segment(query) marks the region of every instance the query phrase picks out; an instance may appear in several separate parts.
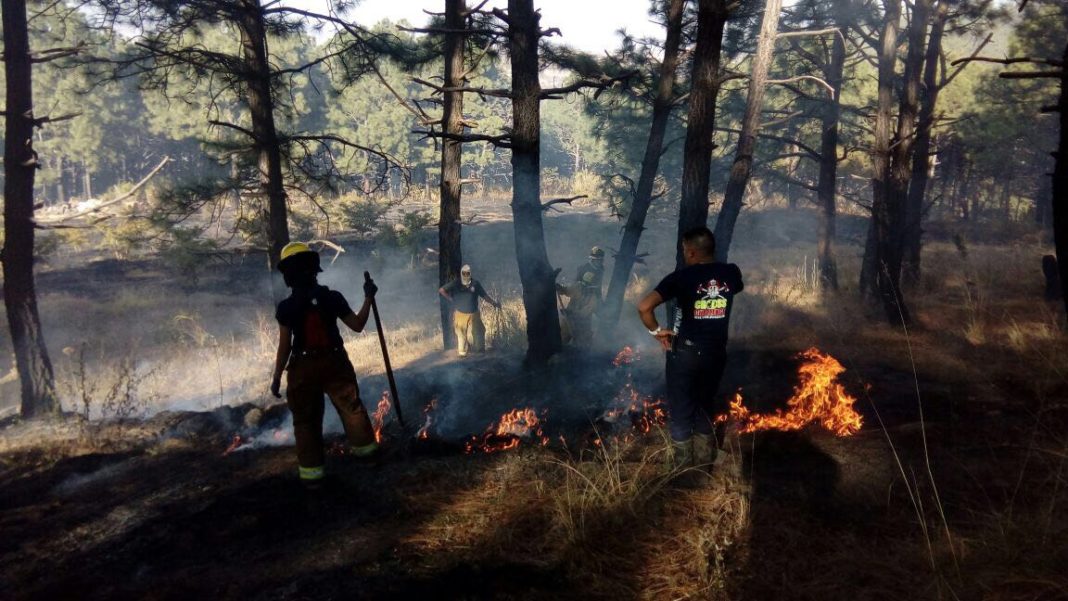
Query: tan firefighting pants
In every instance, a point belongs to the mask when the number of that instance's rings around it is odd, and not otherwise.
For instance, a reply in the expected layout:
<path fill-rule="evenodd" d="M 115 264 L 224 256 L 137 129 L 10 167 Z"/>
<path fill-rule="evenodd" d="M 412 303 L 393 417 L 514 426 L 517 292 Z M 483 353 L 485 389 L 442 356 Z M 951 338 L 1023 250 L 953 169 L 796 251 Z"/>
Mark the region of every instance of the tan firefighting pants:
<path fill-rule="evenodd" d="M 465 313 L 458 311 L 453 312 L 453 325 L 458 345 L 458 355 L 464 356 L 471 352 L 481 352 L 485 350 L 485 328 L 479 312 L 471 313 Z"/>
<path fill-rule="evenodd" d="M 295 440 L 301 478 L 311 480 L 323 477 L 324 455 L 323 430 L 324 404 L 324 394 L 328 395 L 337 411 L 348 439 L 356 454 L 368 454 L 377 448 L 373 430 L 367 413 L 360 399 L 358 386 L 354 370 L 345 352 L 343 350 L 308 356 L 294 355 L 288 363 L 286 396 L 288 406 L 292 414 Z"/>
<path fill-rule="evenodd" d="M 578 347 L 588 347 L 592 346 L 594 335 L 593 323 L 594 319 L 593 315 L 586 314 L 575 312 L 565 312 L 565 316 L 568 323 L 568 327 L 570 335 L 569 343 Z"/>

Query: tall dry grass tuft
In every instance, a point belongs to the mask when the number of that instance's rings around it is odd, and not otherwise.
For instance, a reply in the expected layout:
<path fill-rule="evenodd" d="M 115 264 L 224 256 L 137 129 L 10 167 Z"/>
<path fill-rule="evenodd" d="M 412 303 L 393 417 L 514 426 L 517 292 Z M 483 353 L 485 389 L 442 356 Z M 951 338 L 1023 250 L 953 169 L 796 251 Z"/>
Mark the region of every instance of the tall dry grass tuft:
<path fill-rule="evenodd" d="M 495 290 L 491 290 L 490 294 L 501 302 L 502 308 L 496 309 L 491 307 L 483 312 L 483 316 L 486 329 L 486 341 L 489 348 L 517 350 L 525 348 L 526 342 L 526 323 L 524 307 L 520 298 L 508 297 L 503 297 Z"/>
<path fill-rule="evenodd" d="M 559 494 L 554 498 L 555 514 L 565 540 L 572 544 L 582 544 L 600 529 L 618 524 L 639 514 L 676 474 L 664 471 L 662 464 L 669 445 L 664 441 L 657 445 L 638 445 L 634 441 L 608 438 L 600 445 L 578 457 L 568 457 L 564 459 L 551 459 L 550 463 L 559 469 L 561 474 Z"/>

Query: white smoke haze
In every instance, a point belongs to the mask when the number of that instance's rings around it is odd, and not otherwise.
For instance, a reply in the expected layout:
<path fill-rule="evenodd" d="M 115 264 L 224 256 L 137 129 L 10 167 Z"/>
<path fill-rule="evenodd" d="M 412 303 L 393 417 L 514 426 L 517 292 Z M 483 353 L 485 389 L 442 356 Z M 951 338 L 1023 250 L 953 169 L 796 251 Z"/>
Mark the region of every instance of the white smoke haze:
<path fill-rule="evenodd" d="M 90 418 L 145 417 L 164 411 L 209 411 L 221 407 L 278 403 L 268 392 L 277 336 L 273 290 L 281 278 L 267 272 L 261 256 L 234 256 L 231 261 L 207 264 L 196 283 L 181 280 L 152 260 L 124 262 L 108 259 L 47 266 L 38 278 L 42 317 L 66 410 L 83 413 L 87 407 Z M 530 408 L 548 415 L 548 424 L 592 424 L 613 404 L 624 381 L 610 361 L 624 345 L 641 350 L 645 357 L 633 370 L 644 395 L 660 395 L 663 360 L 636 316 L 633 303 L 674 267 L 676 211 L 662 207 L 650 215 L 640 250 L 650 255 L 635 267 L 618 327 L 595 353 L 568 350 L 544 373 L 532 374 L 521 370 L 522 346 L 490 350 L 486 356 L 465 361 L 440 351 L 437 267 L 396 249 L 375 248 L 371 243 L 337 239 L 347 250 L 336 258 L 324 247 L 320 282 L 343 293 L 355 310 L 362 302 L 363 271 L 369 271 L 379 287 L 378 303 L 397 376 L 402 407 L 412 433 L 423 423 L 423 409 L 436 398 L 431 433 L 451 441 L 479 433 L 510 409 Z M 739 297 L 731 331 L 736 343 L 781 325 L 768 318 L 767 309 L 781 303 L 800 305 L 815 297 L 811 264 L 815 249 L 815 212 L 766 210 L 743 212 L 731 257 L 745 273 L 747 291 Z M 464 262 L 472 266 L 475 278 L 509 307 L 521 314 L 521 296 L 509 210 L 502 202 L 468 200 L 463 216 L 477 215 L 488 222 L 463 229 Z M 606 291 L 621 225 L 602 204 L 547 213 L 544 230 L 551 264 L 562 269 L 560 282 L 569 282 L 594 245 L 609 249 L 605 279 Z M 372 414 L 387 384 L 373 319 L 360 335 L 342 328 L 368 412 Z M 848 243 L 861 238 L 864 223 L 844 217 L 839 222 L 843 280 L 848 281 L 850 262 L 859 261 L 860 247 Z M 252 433 L 249 446 L 292 444 L 273 433 L 287 424 Z M 3 385 L 2 407 L 17 405 L 17 382 Z M 342 432 L 332 407 L 326 417 L 327 433 Z M 436 248 L 436 232 L 426 230 L 422 248 Z"/>

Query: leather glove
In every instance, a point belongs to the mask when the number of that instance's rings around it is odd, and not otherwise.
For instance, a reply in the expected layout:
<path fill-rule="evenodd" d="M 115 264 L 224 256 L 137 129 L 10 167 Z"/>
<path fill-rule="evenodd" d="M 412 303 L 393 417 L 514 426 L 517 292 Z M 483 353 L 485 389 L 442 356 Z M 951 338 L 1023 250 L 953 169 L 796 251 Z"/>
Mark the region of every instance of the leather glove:
<path fill-rule="evenodd" d="M 363 284 L 363 288 L 366 298 L 374 298 L 378 290 L 377 285 L 371 280 L 367 281 Z"/>
<path fill-rule="evenodd" d="M 277 398 L 281 398 L 280 389 L 280 383 L 281 385 L 280 379 L 273 379 L 270 388 L 271 393 Z"/>

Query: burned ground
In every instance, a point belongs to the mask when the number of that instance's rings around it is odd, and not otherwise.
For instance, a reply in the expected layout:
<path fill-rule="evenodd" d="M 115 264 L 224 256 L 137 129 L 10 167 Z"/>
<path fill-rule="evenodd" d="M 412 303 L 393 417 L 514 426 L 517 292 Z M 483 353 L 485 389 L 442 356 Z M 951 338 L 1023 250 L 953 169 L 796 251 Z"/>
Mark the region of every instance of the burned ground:
<path fill-rule="evenodd" d="M 918 325 L 914 332 L 877 325 L 851 293 L 824 297 L 811 286 L 809 221 L 803 212 L 785 222 L 742 222 L 736 256 L 747 276 L 747 291 L 739 300 L 724 395 L 741 388 L 747 407 L 762 414 L 780 408 L 797 382 L 798 352 L 816 345 L 847 368 L 839 380 L 854 397 L 865 427 L 855 436 L 838 438 L 819 429 L 730 435 L 726 459 L 711 481 L 680 489 L 660 465 L 667 445 L 659 427 L 640 437 L 632 415 L 606 422 L 604 412 L 632 389 L 647 400 L 662 394 L 662 359 L 634 318 L 624 315 L 617 344 L 589 353 L 566 352 L 541 372 L 521 370 L 521 325 L 512 314 L 486 315 L 497 350 L 464 362 L 436 351 L 434 273 L 381 260 L 382 308 L 388 324 L 408 430 L 386 423 L 385 453 L 372 465 L 335 451 L 327 459 L 332 479 L 322 491 L 304 491 L 296 481 L 292 448 L 285 443 L 286 411 L 264 395 L 273 342 L 269 311 L 270 285 L 259 259 L 235 257 L 205 275 L 192 291 L 153 263 L 101 262 L 46 271 L 40 278 L 46 322 L 62 324 L 49 332 L 61 373 L 71 412 L 81 412 L 80 393 L 89 394 L 91 421 L 75 418 L 49 425 L 4 421 L 0 452 L 0 596 L 18 598 L 316 598 L 981 599 L 1054 599 L 1068 597 L 1064 472 L 1068 385 L 1059 317 L 1042 299 L 1041 243 L 971 248 L 966 255 L 950 244 L 931 243 L 925 280 L 912 296 Z M 477 226 L 466 240 L 482 279 L 515 306 L 508 224 Z M 530 407 L 542 417 L 548 445 L 527 438 L 510 452 L 464 454 L 464 446 L 505 412 Z M 553 222 L 554 260 L 570 271 L 591 240 L 611 239 L 617 225 L 581 213 Z M 137 346 L 136 368 L 160 370 L 141 382 L 128 415 L 103 408 L 123 351 Z M 369 410 L 386 388 L 372 334 L 347 340 Z M 337 263 L 331 284 L 355 295 L 344 276 L 372 264 L 357 244 Z M 640 268 L 632 295 L 651 286 L 669 257 Z M 649 230 L 652 246 L 673 235 L 666 221 Z M 860 249 L 845 246 L 842 281 L 846 281 Z M 626 343 L 641 357 L 621 367 L 613 360 Z M 426 441 L 416 434 L 431 414 Z M 88 373 L 79 387 L 79 356 Z"/>

